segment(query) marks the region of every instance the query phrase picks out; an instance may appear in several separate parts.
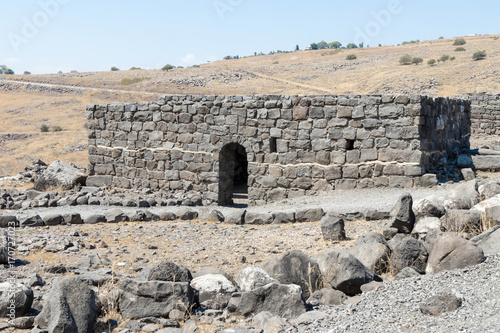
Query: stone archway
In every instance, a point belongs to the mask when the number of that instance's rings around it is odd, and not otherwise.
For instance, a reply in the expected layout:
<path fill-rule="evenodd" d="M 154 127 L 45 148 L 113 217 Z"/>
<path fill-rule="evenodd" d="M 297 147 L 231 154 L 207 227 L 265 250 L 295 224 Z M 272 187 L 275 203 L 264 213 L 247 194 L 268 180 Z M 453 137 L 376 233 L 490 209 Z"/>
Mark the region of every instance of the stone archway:
<path fill-rule="evenodd" d="M 222 148 L 219 154 L 219 192 L 218 196 L 220 205 L 234 205 L 234 199 L 238 199 L 239 203 L 248 199 L 248 164 L 247 153 L 244 147 L 237 143 L 229 143 Z"/>

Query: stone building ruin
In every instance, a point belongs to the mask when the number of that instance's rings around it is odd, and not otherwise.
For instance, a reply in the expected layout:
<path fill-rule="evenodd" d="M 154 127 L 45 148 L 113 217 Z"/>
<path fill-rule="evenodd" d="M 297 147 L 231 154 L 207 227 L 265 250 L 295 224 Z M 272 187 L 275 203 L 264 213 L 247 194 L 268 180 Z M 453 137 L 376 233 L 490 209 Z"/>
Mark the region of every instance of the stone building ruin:
<path fill-rule="evenodd" d="M 421 185 L 424 174 L 433 173 L 442 178 L 452 167 L 461 150 L 469 148 L 471 125 L 471 103 L 466 99 L 432 98 L 418 95 L 308 96 L 191 96 L 167 95 L 156 102 L 131 104 L 87 105 L 89 145 L 89 157 L 91 172 L 88 182 L 96 185 L 132 189 L 150 188 L 154 191 L 188 195 L 193 192 L 201 196 L 203 204 L 230 205 L 237 193 L 247 193 L 249 205 L 257 205 L 279 200 L 341 189 L 367 188 L 384 186 L 405 188 Z"/>

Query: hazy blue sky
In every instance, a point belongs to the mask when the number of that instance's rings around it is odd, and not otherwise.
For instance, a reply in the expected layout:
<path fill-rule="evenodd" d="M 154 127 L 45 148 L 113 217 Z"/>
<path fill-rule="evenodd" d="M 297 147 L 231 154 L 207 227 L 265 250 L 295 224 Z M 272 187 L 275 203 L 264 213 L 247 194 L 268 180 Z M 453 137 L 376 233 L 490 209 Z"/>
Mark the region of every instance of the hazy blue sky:
<path fill-rule="evenodd" d="M 312 42 L 337 40 L 344 44 L 361 41 L 370 46 L 398 44 L 406 40 L 418 39 L 422 40 L 478 34 L 499 33 L 498 16 L 500 12 L 500 2 L 496 0 L 463 1 L 457 0 L 430 1 L 426 0 L 360 0 L 356 1 L 308 0 L 141 0 L 2 0 L 2 17 L 0 23 L 0 64 L 6 64 L 18 73 L 28 70 L 34 73 L 54 73 L 60 70 L 96 71 L 107 70 L 113 65 L 125 70 L 133 66 L 145 68 L 160 68 L 167 63 L 186 66 L 223 58 L 227 55 L 247 55 L 275 50 L 293 50 L 297 44 L 303 49 Z"/>

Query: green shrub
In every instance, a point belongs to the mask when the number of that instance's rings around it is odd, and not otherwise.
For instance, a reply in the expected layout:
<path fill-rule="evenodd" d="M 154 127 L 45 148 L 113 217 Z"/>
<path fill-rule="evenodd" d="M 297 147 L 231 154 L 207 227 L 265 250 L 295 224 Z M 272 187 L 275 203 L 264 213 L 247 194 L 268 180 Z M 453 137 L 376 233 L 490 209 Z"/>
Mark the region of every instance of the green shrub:
<path fill-rule="evenodd" d="M 445 54 L 446 55 L 442 55 L 439 59 L 440 61 L 445 62 L 449 60 L 450 58 L 450 56 Z"/>
<path fill-rule="evenodd" d="M 436 64 L 436 60 L 435 59 L 432 59 L 428 60 L 427 64 L 430 66 L 434 66 Z"/>
<path fill-rule="evenodd" d="M 276 61 L 272 63 L 274 65 L 279 64 L 279 61 Z"/>
<path fill-rule="evenodd" d="M 407 54 L 402 56 L 401 57 L 399 61 L 400 64 L 403 65 L 407 65 L 411 63 L 413 58 L 412 57 L 411 55 Z"/>
<path fill-rule="evenodd" d="M 132 67 L 128 70 L 141 70 L 141 68 L 139 67 Z"/>
<path fill-rule="evenodd" d="M 423 62 L 423 58 L 419 57 L 413 57 L 412 59 L 412 63 L 416 65 L 417 65 Z"/>
<path fill-rule="evenodd" d="M 111 71 L 119 71 L 120 69 L 114 66 L 112 68 L 111 66 Z"/>
<path fill-rule="evenodd" d="M 445 37 L 441 36 L 437 39 L 441 40 L 444 39 L 444 38 Z"/>
<path fill-rule="evenodd" d="M 453 56 L 450 58 L 450 61 L 454 61 L 456 58 L 457 57 Z"/>
<path fill-rule="evenodd" d="M 478 51 L 474 53 L 472 58 L 477 61 L 477 60 L 481 60 L 485 58 L 486 56 L 486 51 L 484 50 L 482 51 Z"/>
<path fill-rule="evenodd" d="M 44 133 L 48 132 L 49 130 L 49 126 L 45 124 L 42 124 L 40 127 L 40 131 Z"/>
<path fill-rule="evenodd" d="M 466 43 L 465 39 L 461 38 L 457 39 L 456 39 L 453 44 L 455 46 L 465 45 Z"/>
<path fill-rule="evenodd" d="M 200 68 L 200 65 L 192 65 L 194 66 L 190 66 L 193 68 Z"/>
<path fill-rule="evenodd" d="M 175 68 L 175 67 L 169 64 L 165 65 L 162 69 L 164 71 L 168 71 L 174 68 Z"/>
<path fill-rule="evenodd" d="M 463 47 L 457 47 L 455 50 L 455 52 L 463 52 L 467 50 Z"/>
<path fill-rule="evenodd" d="M 359 46 L 353 43 L 348 43 L 350 44 L 347 44 L 346 48 L 349 49 L 359 48 L 357 47 Z"/>
<path fill-rule="evenodd" d="M 59 126 L 55 125 L 57 126 L 52 126 L 52 131 L 55 132 L 59 132 L 63 131 L 63 128 Z"/>
<path fill-rule="evenodd" d="M 24 75 L 31 75 L 31 72 L 28 71 L 24 71 Z"/>
<path fill-rule="evenodd" d="M 350 54 L 346 56 L 346 60 L 353 60 L 357 59 L 357 56 L 354 54 Z"/>

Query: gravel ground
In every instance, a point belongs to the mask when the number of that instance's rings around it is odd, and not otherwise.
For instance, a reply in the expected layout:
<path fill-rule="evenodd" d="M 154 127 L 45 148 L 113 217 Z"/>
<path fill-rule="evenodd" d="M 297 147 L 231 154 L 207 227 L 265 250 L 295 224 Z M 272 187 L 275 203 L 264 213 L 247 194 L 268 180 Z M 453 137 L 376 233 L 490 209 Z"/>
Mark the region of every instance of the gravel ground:
<path fill-rule="evenodd" d="M 500 332 L 500 255 L 490 257 L 482 264 L 464 269 L 442 272 L 437 274 L 384 283 L 384 287 L 376 291 L 363 294 L 359 303 L 354 305 L 320 309 L 329 315 L 324 321 L 314 322 L 305 328 L 305 332 L 444 332 Z M 456 311 L 443 314 L 439 317 L 434 317 L 422 314 L 419 309 L 420 304 L 428 298 L 441 292 L 450 290 L 457 296 L 463 300 L 462 306 Z"/>

